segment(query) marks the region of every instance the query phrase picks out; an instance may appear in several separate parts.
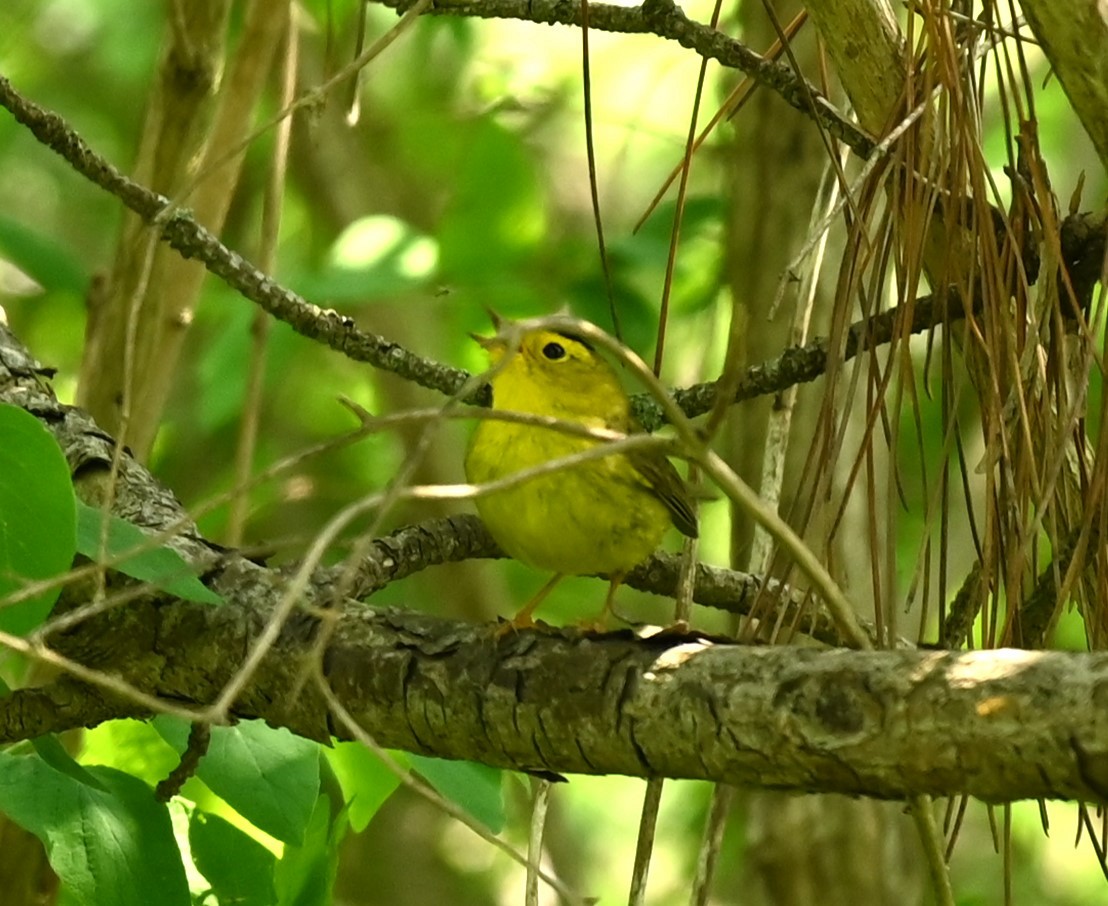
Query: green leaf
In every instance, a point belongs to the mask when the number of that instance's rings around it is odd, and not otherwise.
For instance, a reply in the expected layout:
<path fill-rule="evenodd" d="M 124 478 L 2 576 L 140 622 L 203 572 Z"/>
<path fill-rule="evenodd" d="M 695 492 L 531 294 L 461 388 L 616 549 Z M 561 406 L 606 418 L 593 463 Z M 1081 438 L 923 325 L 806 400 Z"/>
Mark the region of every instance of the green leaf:
<path fill-rule="evenodd" d="M 16 756 L 0 752 L 0 811 L 44 843 L 52 867 L 77 902 L 107 906 L 146 906 L 154 902 L 168 906 L 188 906 L 190 899 L 185 873 L 166 807 L 155 800 L 151 789 L 136 778 L 108 768 L 93 767 L 86 769 L 104 789 L 97 789 L 51 767 L 38 756 Z"/>
<path fill-rule="evenodd" d="M 359 834 L 364 829 L 378 810 L 401 783 L 394 773 L 387 768 L 379 757 L 359 742 L 342 741 L 323 751 L 338 781 L 344 796 L 352 829 Z M 407 762 L 403 753 L 396 753 L 392 756 L 404 767 Z"/>
<path fill-rule="evenodd" d="M 103 555 L 108 561 L 123 557 L 113 568 L 141 581 L 146 582 L 180 598 L 200 603 L 217 604 L 223 603 L 219 595 L 209 589 L 192 573 L 192 569 L 177 552 L 166 546 L 149 548 L 133 554 L 128 553 L 150 543 L 150 537 L 136 526 L 112 514 L 107 514 L 108 522 Z M 77 549 L 84 555 L 100 563 L 104 512 L 77 500 Z"/>
<path fill-rule="evenodd" d="M 130 719 L 108 721 L 86 731 L 83 735 L 83 748 L 78 757 L 83 765 L 103 765 L 120 770 L 137 777 L 153 788 L 179 764 L 179 754 L 157 731 L 149 722 Z"/>
<path fill-rule="evenodd" d="M 8 404 L 0 404 L 0 515 L 0 600 L 22 588 L 26 582 L 59 576 L 70 568 L 76 548 L 75 521 L 75 501 L 68 464 L 54 437 L 31 415 L 22 409 Z M 0 608 L 0 630 L 22 635 L 40 625 L 50 613 L 60 592 L 58 587 L 16 604 Z"/>
<path fill-rule="evenodd" d="M 503 830 L 505 820 L 501 770 L 472 762 L 443 760 L 410 753 L 412 767 L 428 781 L 444 798 L 451 800 L 496 834 Z"/>
<path fill-rule="evenodd" d="M 330 799 L 326 794 L 321 794 L 316 801 L 302 844 L 286 847 L 283 858 L 277 864 L 275 879 L 280 906 L 332 906 L 332 892 L 337 872 L 339 846 L 348 827 L 345 810 L 341 812 L 332 820 Z"/>
<path fill-rule="evenodd" d="M 107 789 L 87 769 L 75 761 L 65 749 L 56 735 L 50 734 L 36 738 L 31 741 L 32 745 L 39 756 L 48 765 L 58 771 L 71 777 L 81 783 L 102 790 Z"/>
<path fill-rule="evenodd" d="M 262 830 L 285 843 L 298 844 L 302 841 L 319 792 L 319 744 L 301 738 L 284 729 L 273 729 L 260 720 L 243 722 L 233 727 L 213 727 L 209 751 L 200 761 L 197 775 L 209 788 L 245 818 Z M 184 752 L 188 735 L 188 723 L 176 718 L 158 716 L 153 723 L 165 739 L 180 752 Z"/>
<path fill-rule="evenodd" d="M 51 237 L 38 234 L 21 222 L 0 215 L 0 254 L 48 291 L 59 291 L 81 296 L 85 293 L 89 277 L 81 263 L 70 253 L 67 246 Z"/>
<path fill-rule="evenodd" d="M 221 906 L 268 906 L 275 903 L 277 898 L 274 882 L 274 873 L 277 862 L 276 857 L 264 846 L 223 818 L 196 809 L 192 814 L 189 826 L 189 841 L 193 862 L 209 883 Z"/>

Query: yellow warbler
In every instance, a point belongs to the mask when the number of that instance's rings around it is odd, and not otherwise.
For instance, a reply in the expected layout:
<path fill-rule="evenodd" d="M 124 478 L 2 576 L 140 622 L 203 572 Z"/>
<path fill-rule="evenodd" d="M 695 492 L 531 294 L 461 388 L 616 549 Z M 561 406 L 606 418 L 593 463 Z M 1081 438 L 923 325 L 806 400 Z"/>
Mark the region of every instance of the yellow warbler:
<path fill-rule="evenodd" d="M 610 609 L 614 593 L 626 573 L 652 553 L 671 523 L 687 536 L 697 537 L 697 521 L 688 491 L 673 465 L 658 449 L 615 453 L 541 476 L 476 499 L 477 509 L 493 537 L 508 555 L 537 568 L 555 571 L 555 576 L 511 621 L 515 627 L 531 626 L 535 608 L 563 574 L 607 574 L 611 581 L 602 616 Z M 629 401 L 613 368 L 580 336 L 543 329 L 529 330 L 516 337 L 513 325 L 495 319 L 499 334 L 490 338 L 473 336 L 486 350 L 495 369 L 491 378 L 493 409 L 552 417 L 594 428 L 629 433 L 642 431 L 631 415 Z M 490 419 L 480 421 L 471 439 L 464 464 L 471 483 L 488 483 L 604 443 L 598 439 L 576 436 L 548 427 Z"/>

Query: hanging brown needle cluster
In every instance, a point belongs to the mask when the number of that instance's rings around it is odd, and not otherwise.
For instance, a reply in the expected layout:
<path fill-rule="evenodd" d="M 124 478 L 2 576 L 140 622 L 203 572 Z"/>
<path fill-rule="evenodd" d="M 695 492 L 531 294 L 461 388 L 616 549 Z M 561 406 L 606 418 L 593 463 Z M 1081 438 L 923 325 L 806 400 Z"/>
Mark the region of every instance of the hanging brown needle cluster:
<path fill-rule="evenodd" d="M 793 519 L 806 526 L 810 542 L 858 599 L 869 598 L 879 638 L 892 645 L 898 637 L 944 646 L 1046 648 L 1059 644 L 1060 622 L 1068 645 L 1103 648 L 1108 640 L 1108 554 L 1104 545 L 1106 442 L 1103 430 L 1103 300 L 1097 287 L 1104 259 L 1104 214 L 1082 211 L 1100 200 L 1082 198 L 1083 174 L 1052 173 L 1042 149 L 1035 102 L 1042 98 L 1042 70 L 1029 68 L 1030 37 L 1003 36 L 989 17 L 975 21 L 921 8 L 908 18 L 902 100 L 880 133 L 903 132 L 868 174 L 850 163 L 842 174 L 847 234 L 836 276 L 829 360 L 832 364 Z M 890 342 L 845 362 L 850 323 L 892 309 L 899 325 Z M 911 327 L 918 300 L 959 307 L 965 316 L 914 336 Z M 1006 135 L 1006 164 L 998 171 L 983 148 L 987 119 L 989 135 Z"/>

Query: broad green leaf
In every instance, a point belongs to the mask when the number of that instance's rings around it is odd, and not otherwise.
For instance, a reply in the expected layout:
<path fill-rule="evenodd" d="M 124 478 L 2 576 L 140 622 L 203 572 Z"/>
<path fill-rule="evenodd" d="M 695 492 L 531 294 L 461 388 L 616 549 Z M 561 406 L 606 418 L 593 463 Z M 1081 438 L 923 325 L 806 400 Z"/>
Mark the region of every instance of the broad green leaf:
<path fill-rule="evenodd" d="M 430 783 L 445 798 L 451 800 L 495 833 L 499 833 L 503 828 L 505 820 L 501 770 L 472 762 L 446 760 L 410 754 L 411 766 Z"/>
<path fill-rule="evenodd" d="M 337 871 L 339 847 L 349 825 L 344 810 L 332 819 L 332 807 L 328 796 L 322 793 L 316 801 L 302 844 L 295 846 L 286 846 L 284 854 L 276 867 L 275 878 L 279 906 L 331 906 L 333 888 Z"/>
<path fill-rule="evenodd" d="M 112 514 L 107 514 L 108 520 L 104 556 L 110 559 L 124 558 L 113 567 L 118 571 L 184 599 L 200 603 L 221 604 L 222 599 L 208 588 L 192 573 L 192 569 L 175 550 L 164 546 L 145 549 L 133 554 L 128 553 L 149 544 L 151 539 L 138 527 Z M 77 549 L 92 560 L 101 561 L 102 533 L 104 513 L 77 500 Z"/>
<path fill-rule="evenodd" d="M 83 765 L 102 765 L 120 770 L 137 777 L 153 787 L 170 773 L 179 763 L 179 754 L 158 732 L 149 722 L 130 719 L 121 719 L 106 722 L 86 731 L 83 736 L 83 748 L 78 757 Z"/>
<path fill-rule="evenodd" d="M 195 809 L 189 824 L 189 841 L 193 862 L 209 883 L 220 904 L 233 904 L 237 906 L 271 906 L 277 898 L 273 879 L 277 859 L 267 848 L 221 817 Z"/>
<path fill-rule="evenodd" d="M 273 729 L 260 720 L 244 721 L 233 727 L 213 727 L 209 750 L 200 763 L 196 774 L 209 788 L 245 818 L 262 830 L 285 843 L 299 844 L 302 840 L 319 792 L 319 745 L 282 729 Z M 188 735 L 188 724 L 176 718 L 160 716 L 153 722 L 163 737 L 180 752 L 184 751 Z"/>
<path fill-rule="evenodd" d="M 155 800 L 151 788 L 134 777 L 105 767 L 89 767 L 88 771 L 103 788 L 86 785 L 68 774 L 58 771 L 36 756 L 16 756 L 0 752 L 0 811 L 44 843 L 51 865 L 75 901 L 98 906 L 187 906 L 190 900 L 184 869 L 165 806 Z"/>
<path fill-rule="evenodd" d="M 49 766 L 81 783 L 102 790 L 106 789 L 87 769 L 74 760 L 65 749 L 56 735 L 50 734 L 36 738 L 31 741 L 33 747 L 41 759 Z"/>
<path fill-rule="evenodd" d="M 0 255 L 13 263 L 46 290 L 66 292 L 79 296 L 85 293 L 89 278 L 80 262 L 71 254 L 68 247 L 54 238 L 37 233 L 25 224 L 0 215 Z"/>
<path fill-rule="evenodd" d="M 338 781 L 346 803 L 352 829 L 358 833 L 364 830 L 383 803 L 387 800 L 399 785 L 400 781 L 393 772 L 388 769 L 377 755 L 358 742 L 342 741 L 323 751 Z M 401 766 L 407 766 L 406 755 L 394 752 L 393 756 Z"/>
<path fill-rule="evenodd" d="M 71 567 L 76 547 L 75 520 L 75 501 L 68 464 L 54 437 L 30 414 L 15 406 L 0 403 L 0 600 L 24 587 L 26 582 L 59 576 Z M 22 635 L 40 625 L 52 610 L 61 588 L 55 588 L 15 604 L 0 608 L 0 630 Z"/>

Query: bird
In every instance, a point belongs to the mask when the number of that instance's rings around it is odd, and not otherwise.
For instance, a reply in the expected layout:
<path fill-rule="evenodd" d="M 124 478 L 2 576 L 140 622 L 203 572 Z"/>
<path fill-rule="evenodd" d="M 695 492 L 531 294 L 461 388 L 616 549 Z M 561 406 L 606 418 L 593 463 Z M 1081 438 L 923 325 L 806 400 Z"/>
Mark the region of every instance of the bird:
<path fill-rule="evenodd" d="M 513 629 L 533 628 L 536 608 L 564 575 L 608 575 L 609 589 L 597 625 L 610 613 L 617 588 L 629 571 L 650 556 L 671 524 L 687 537 L 698 537 L 698 523 L 691 495 L 672 462 L 657 448 L 618 452 L 535 477 L 475 498 L 479 515 L 497 544 L 510 556 L 533 567 L 555 574 L 509 622 Z M 570 330 L 523 329 L 493 314 L 495 336 L 471 335 L 489 354 L 492 409 L 549 417 L 589 428 L 633 434 L 643 430 L 632 415 L 629 398 L 616 372 L 585 337 Z M 480 419 L 471 437 L 465 459 L 466 478 L 472 485 L 493 482 L 553 460 L 588 450 L 607 441 L 563 432 L 552 427 L 493 419 Z"/>

